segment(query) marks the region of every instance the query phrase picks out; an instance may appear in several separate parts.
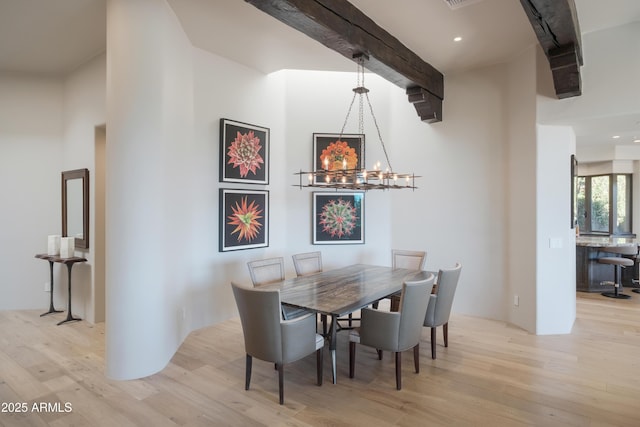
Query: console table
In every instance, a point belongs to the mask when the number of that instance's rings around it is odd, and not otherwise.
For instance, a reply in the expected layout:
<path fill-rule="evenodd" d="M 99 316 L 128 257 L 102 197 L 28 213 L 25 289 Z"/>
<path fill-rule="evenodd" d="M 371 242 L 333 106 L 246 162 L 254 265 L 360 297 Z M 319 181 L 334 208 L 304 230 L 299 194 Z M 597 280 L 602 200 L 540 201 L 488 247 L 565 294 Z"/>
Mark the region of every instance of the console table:
<path fill-rule="evenodd" d="M 57 325 L 72 321 L 77 321 L 82 320 L 81 318 L 73 317 L 72 313 L 71 298 L 71 273 L 73 265 L 78 262 L 86 262 L 87 258 L 77 257 L 62 258 L 56 255 L 40 254 L 36 254 L 35 258 L 47 260 L 50 266 L 50 279 L 51 283 L 50 304 L 49 311 L 40 315 L 41 317 L 52 313 L 63 312 L 60 310 L 55 310 L 53 303 L 54 282 L 53 277 L 53 263 L 60 263 L 67 266 L 68 274 L 68 313 L 66 319 L 57 323 Z"/>

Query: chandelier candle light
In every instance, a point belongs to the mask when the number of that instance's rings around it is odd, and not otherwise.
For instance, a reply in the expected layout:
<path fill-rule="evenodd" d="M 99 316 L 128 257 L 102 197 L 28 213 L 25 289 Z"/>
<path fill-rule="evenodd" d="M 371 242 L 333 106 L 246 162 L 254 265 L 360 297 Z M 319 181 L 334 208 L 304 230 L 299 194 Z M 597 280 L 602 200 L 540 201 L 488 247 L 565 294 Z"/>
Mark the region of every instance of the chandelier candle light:
<path fill-rule="evenodd" d="M 299 188 L 308 187 L 331 188 L 338 190 L 406 189 L 416 190 L 415 179 L 420 177 L 412 173 L 398 173 L 393 170 L 368 96 L 369 89 L 364 86 L 364 62 L 369 57 L 361 52 L 353 56 L 358 65 L 357 72 L 357 87 L 353 89 L 354 94 L 338 139 L 335 144 L 345 143 L 341 141 L 356 98 L 359 100 L 359 134 L 364 135 L 363 116 L 365 98 L 369 108 L 387 164 L 384 172 L 379 161 L 374 164 L 372 170 L 366 170 L 365 165 L 365 156 L 363 151 L 362 168 L 358 168 L 357 162 L 352 166 L 353 162 L 347 160 L 348 156 L 343 156 L 341 166 L 334 161 L 330 163 L 329 156 L 325 156 L 322 165 L 322 169 L 306 172 L 301 170 L 294 175 L 299 175 Z"/>

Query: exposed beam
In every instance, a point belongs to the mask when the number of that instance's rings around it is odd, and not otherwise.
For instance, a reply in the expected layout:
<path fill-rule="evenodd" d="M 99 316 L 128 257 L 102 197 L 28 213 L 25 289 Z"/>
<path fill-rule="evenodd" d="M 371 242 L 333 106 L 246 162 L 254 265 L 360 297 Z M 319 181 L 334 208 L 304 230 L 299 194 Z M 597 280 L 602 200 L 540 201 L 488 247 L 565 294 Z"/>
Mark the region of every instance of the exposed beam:
<path fill-rule="evenodd" d="M 583 63 L 581 47 L 581 38 L 574 0 L 520 0 L 543 50 L 548 58 L 553 77 L 556 94 L 559 98 L 565 98 L 581 95 L 581 82 L 580 67 Z"/>
<path fill-rule="evenodd" d="M 442 121 L 442 102 L 444 98 L 444 79 L 441 73 L 414 53 L 358 9 L 346 0 L 244 0 L 284 23 L 298 30 L 324 45 L 350 59 L 357 53 L 363 53 L 369 56 L 369 60 L 365 64 L 366 68 L 405 89 L 422 120 L 428 122 Z M 422 93 L 422 98 L 417 97 L 415 93 Z"/>

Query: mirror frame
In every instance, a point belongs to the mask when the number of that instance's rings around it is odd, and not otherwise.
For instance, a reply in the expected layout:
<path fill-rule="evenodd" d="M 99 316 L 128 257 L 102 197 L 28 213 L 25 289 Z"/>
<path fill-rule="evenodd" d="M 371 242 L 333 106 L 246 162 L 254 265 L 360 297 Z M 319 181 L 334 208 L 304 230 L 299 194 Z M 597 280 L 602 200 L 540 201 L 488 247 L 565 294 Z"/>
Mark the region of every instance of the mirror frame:
<path fill-rule="evenodd" d="M 68 237 L 68 226 L 67 221 L 68 217 L 67 208 L 67 181 L 73 179 L 82 179 L 82 195 L 83 199 L 82 203 L 83 209 L 83 239 L 75 238 L 75 247 L 87 249 L 89 248 L 89 171 L 86 169 L 80 169 L 62 172 L 62 178 L 61 182 L 62 188 L 62 237 Z"/>

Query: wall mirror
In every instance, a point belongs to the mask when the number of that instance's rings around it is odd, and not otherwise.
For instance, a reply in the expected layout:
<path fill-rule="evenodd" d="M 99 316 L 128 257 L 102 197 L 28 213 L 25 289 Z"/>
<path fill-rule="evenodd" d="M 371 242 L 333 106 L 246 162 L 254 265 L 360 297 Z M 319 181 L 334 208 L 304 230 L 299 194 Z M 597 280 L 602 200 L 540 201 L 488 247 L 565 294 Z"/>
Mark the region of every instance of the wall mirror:
<path fill-rule="evenodd" d="M 89 173 L 88 169 L 78 169 L 76 170 L 66 171 L 62 172 L 62 237 L 75 237 L 75 247 L 89 249 Z"/>

